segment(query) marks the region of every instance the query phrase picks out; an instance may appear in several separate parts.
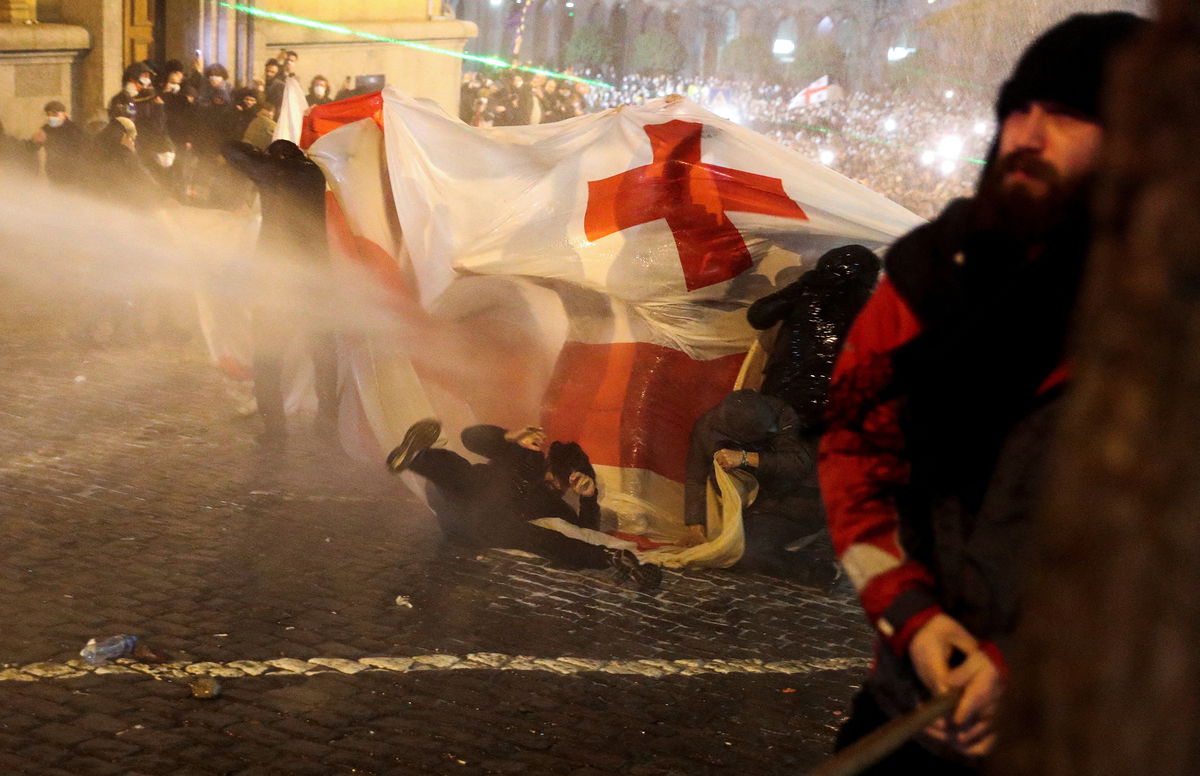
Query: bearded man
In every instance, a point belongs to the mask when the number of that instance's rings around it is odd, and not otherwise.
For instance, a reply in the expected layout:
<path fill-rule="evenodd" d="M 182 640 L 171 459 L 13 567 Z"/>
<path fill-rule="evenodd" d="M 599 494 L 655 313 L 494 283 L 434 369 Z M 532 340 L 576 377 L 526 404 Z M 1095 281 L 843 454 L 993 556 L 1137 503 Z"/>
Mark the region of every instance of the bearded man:
<path fill-rule="evenodd" d="M 1006 673 L 1004 650 L 1018 618 L 1022 547 L 1034 515 L 1049 442 L 1070 375 L 1065 346 L 1089 244 L 1088 205 L 1104 133 L 1101 105 L 1105 71 L 1115 52 L 1146 24 L 1125 12 L 1073 16 L 1040 36 L 1023 55 L 996 102 L 999 131 L 975 198 L 953 202 L 936 220 L 899 239 L 885 258 L 887 274 L 851 329 L 833 376 L 827 430 L 820 445 L 819 474 L 833 544 L 877 633 L 876 664 L 838 737 L 841 749 L 932 695 L 962 690 L 955 712 L 866 773 L 972 774 L 995 742 L 992 723 Z"/>

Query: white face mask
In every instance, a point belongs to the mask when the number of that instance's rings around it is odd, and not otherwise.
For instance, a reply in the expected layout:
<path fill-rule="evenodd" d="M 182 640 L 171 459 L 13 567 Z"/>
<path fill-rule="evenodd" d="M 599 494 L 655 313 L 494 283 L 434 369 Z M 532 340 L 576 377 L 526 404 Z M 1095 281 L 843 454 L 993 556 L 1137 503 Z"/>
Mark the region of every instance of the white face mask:
<path fill-rule="evenodd" d="M 327 86 L 319 84 L 313 87 L 313 92 L 315 96 L 320 97 L 324 97 L 327 92 Z"/>
<path fill-rule="evenodd" d="M 223 83 L 224 79 L 222 76 L 217 75 L 213 75 L 208 78 L 210 84 L 215 88 L 218 87 Z"/>
<path fill-rule="evenodd" d="M 139 89 L 137 84 L 131 83 L 127 83 L 125 87 L 125 93 L 131 97 L 135 96 L 139 93 Z"/>
<path fill-rule="evenodd" d="M 174 151 L 169 151 L 156 154 L 157 161 L 161 167 L 168 168 L 172 166 L 175 160 L 176 155 Z"/>
<path fill-rule="evenodd" d="M 145 86 L 150 86 L 152 82 L 150 77 L 146 76 L 139 77 L 139 82 L 142 86 L 147 87 Z"/>
<path fill-rule="evenodd" d="M 164 87 L 164 92 L 169 93 L 175 93 L 180 91 L 180 85 L 176 83 L 167 83 Z"/>
<path fill-rule="evenodd" d="M 52 116 L 47 118 L 47 122 L 48 126 L 56 128 L 62 126 L 64 122 L 64 117 L 60 116 Z"/>

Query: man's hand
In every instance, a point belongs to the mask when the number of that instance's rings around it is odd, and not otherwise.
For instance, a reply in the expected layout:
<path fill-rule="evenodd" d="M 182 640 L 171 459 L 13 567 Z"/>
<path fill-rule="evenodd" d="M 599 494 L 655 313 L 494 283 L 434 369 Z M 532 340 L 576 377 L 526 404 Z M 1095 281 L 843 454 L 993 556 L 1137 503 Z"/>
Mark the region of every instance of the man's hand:
<path fill-rule="evenodd" d="M 42 145 L 46 143 L 47 137 L 44 129 L 39 129 L 32 135 L 32 142 L 39 145 Z"/>
<path fill-rule="evenodd" d="M 740 450 L 722 449 L 717 451 L 714 457 L 717 464 L 723 469 L 727 471 L 731 470 L 740 466 L 744 458 L 744 452 Z"/>
<path fill-rule="evenodd" d="M 582 497 L 589 498 L 596 495 L 596 488 L 595 481 L 590 476 L 578 471 L 571 474 L 569 481 L 569 485 L 573 491 Z"/>
<path fill-rule="evenodd" d="M 736 468 L 743 467 L 754 468 L 758 466 L 759 462 L 759 454 L 740 450 L 726 449 L 721 449 L 715 455 L 715 461 L 723 469 L 727 471 Z"/>
<path fill-rule="evenodd" d="M 957 749 L 968 756 L 981 757 L 989 753 L 994 745 L 996 738 L 993 727 L 998 702 L 1003 690 L 1003 681 L 999 670 L 985 652 L 977 651 L 969 656 L 965 662 L 950 673 L 949 682 L 952 688 L 962 688 L 963 695 L 953 715 L 954 736 L 951 742 Z"/>
<path fill-rule="evenodd" d="M 908 647 L 909 656 L 922 682 L 932 693 L 940 695 L 950 691 L 949 677 L 952 671 L 949 661 L 956 650 L 968 657 L 979 650 L 978 642 L 958 621 L 943 613 L 939 613 L 926 622 L 914 635 Z"/>
<path fill-rule="evenodd" d="M 545 449 L 547 441 L 547 437 L 544 431 L 541 427 L 529 426 L 520 429 L 516 429 L 506 432 L 504 436 L 505 440 L 515 443 L 527 449 L 543 452 Z"/>
<path fill-rule="evenodd" d="M 932 693 L 941 694 L 958 689 L 963 689 L 963 695 L 952 716 L 937 721 L 925 730 L 926 735 L 948 744 L 968 756 L 977 757 L 987 754 L 996 741 L 992 726 L 996 706 L 1002 687 L 999 671 L 984 651 L 980 650 L 977 640 L 957 621 L 945 614 L 938 614 L 917 631 L 909 645 L 909 655 L 921 680 Z M 966 657 L 961 664 L 951 669 L 950 661 L 956 650 Z"/>

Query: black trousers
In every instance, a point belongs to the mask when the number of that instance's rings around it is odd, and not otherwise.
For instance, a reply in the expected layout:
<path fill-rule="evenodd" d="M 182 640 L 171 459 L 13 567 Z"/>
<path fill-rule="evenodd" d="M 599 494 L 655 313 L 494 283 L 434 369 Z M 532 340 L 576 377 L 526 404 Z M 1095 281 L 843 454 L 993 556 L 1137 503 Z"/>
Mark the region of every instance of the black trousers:
<path fill-rule="evenodd" d="M 282 362 L 284 351 L 291 335 L 295 331 L 296 321 L 292 317 L 279 315 L 259 309 L 253 313 L 254 339 L 253 367 L 254 373 L 254 393 L 259 413 L 268 432 L 281 433 L 287 430 L 282 381 Z M 308 349 L 313 362 L 315 390 L 318 400 L 318 414 L 324 418 L 335 421 L 337 414 L 337 362 L 335 337 L 331 332 L 313 332 L 308 335 Z"/>
<path fill-rule="evenodd" d="M 533 525 L 514 505 L 516 494 L 511 492 L 511 481 L 493 465 L 471 463 L 453 451 L 433 447 L 420 453 L 412 463 L 411 470 L 429 480 L 439 491 L 437 500 L 433 505 L 444 535 L 452 541 L 463 544 L 514 549 L 532 553 L 571 568 L 606 568 L 609 562 L 605 548 L 567 537 L 559 532 Z M 569 518 L 571 509 L 563 501 L 560 513 L 541 516 Z"/>
<path fill-rule="evenodd" d="M 752 505 L 744 514 L 745 548 L 743 556 L 736 565 L 736 569 L 778 576 L 788 576 L 794 569 L 796 558 L 784 549 L 786 545 L 811 533 L 810 528 L 788 517 L 766 512 L 756 513 Z"/>
<path fill-rule="evenodd" d="M 976 776 L 981 772 L 973 767 L 939 757 L 916 742 L 911 740 L 876 764 L 861 772 L 860 776 Z M 889 720 L 868 690 L 863 689 L 853 698 L 850 716 L 838 731 L 835 743 L 835 751 L 841 751 L 886 724 Z"/>

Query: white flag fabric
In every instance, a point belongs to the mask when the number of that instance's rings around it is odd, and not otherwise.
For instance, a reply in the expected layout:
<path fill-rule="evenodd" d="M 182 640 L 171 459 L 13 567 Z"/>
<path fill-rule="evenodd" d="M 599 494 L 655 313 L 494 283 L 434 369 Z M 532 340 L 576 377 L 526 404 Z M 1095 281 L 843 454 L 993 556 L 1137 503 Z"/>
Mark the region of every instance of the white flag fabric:
<path fill-rule="evenodd" d="M 879 250 L 921 219 L 861 185 L 681 98 L 668 98 L 546 125 L 473 128 L 439 110 L 390 89 L 350 106 L 324 105 L 311 111 L 305 141 L 326 130 L 309 151 L 327 175 L 336 203 L 330 223 L 342 262 L 388 300 L 398 325 L 342 338 L 344 438 L 353 452 L 381 457 L 414 421 L 431 414 L 441 417 L 452 444 L 467 423 L 543 424 L 551 439 L 580 442 L 597 470 L 603 506 L 617 515 L 623 531 L 669 541 L 681 534 L 684 467 L 692 423 L 730 390 L 755 333 L 745 321 L 745 307 L 774 288 L 775 277 L 784 267 L 809 267 L 827 249 L 854 242 Z"/>
<path fill-rule="evenodd" d="M 828 100 L 830 93 L 830 88 L 828 74 L 811 83 L 793 97 L 788 106 L 788 111 Z"/>
<path fill-rule="evenodd" d="M 297 77 L 292 76 L 286 79 L 282 102 L 273 135 L 272 140 L 284 139 L 299 144 L 303 128 L 303 122 L 308 106 L 304 90 Z"/>

